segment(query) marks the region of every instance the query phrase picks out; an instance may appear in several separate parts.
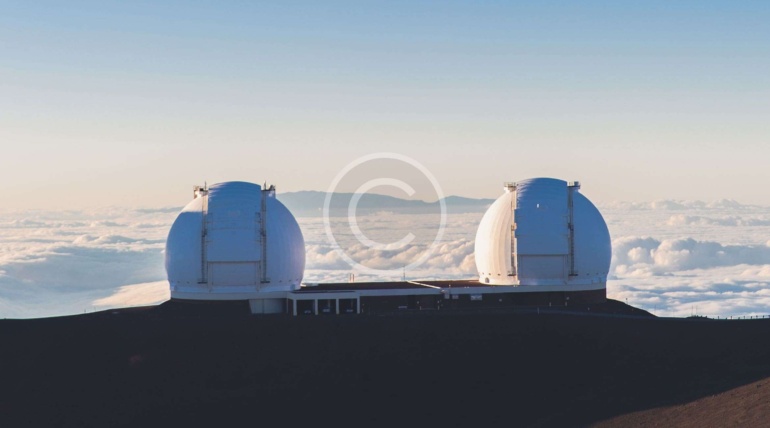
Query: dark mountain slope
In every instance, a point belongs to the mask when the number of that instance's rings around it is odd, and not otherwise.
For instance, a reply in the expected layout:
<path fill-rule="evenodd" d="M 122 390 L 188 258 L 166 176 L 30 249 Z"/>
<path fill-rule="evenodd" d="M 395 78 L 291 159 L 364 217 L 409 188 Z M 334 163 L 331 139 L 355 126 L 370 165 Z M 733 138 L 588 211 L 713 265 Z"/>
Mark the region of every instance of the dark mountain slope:
<path fill-rule="evenodd" d="M 686 403 L 770 376 L 770 320 L 710 321 L 632 316 L 632 309 L 612 300 L 614 314 L 599 314 L 593 305 L 592 315 L 560 312 L 522 313 L 504 311 L 471 313 L 427 311 L 386 315 L 311 316 L 303 317 L 193 314 L 170 310 L 166 306 L 122 310 L 59 318 L 0 321 L 0 426 L 220 426 L 272 424 L 350 426 L 437 424 L 484 426 L 581 426 L 636 411 Z"/>

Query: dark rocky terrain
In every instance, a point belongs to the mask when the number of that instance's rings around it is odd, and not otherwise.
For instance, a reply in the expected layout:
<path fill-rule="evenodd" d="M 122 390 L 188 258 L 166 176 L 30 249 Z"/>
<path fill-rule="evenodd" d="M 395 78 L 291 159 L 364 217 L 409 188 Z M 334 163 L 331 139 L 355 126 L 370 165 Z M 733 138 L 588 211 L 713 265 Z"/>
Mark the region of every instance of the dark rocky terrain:
<path fill-rule="evenodd" d="M 770 379 L 765 379 L 735 388 L 731 390 L 685 403 L 643 410 L 622 415 L 603 421 L 596 425 L 599 428 L 627 427 L 632 426 L 666 426 L 699 428 L 704 426 L 757 427 L 764 427 L 770 425 Z"/>
<path fill-rule="evenodd" d="M 657 318 L 619 302 L 610 300 L 604 305 L 555 310 L 502 310 L 479 312 L 424 311 L 381 315 L 303 316 L 248 316 L 242 306 L 183 308 L 169 302 L 157 307 L 120 309 L 75 316 L 25 320 L 0 320 L 0 426 L 224 426 L 273 424 L 339 426 L 463 425 L 472 426 L 584 426 L 601 423 L 611 426 L 676 426 L 690 403 L 709 400 L 709 407 L 718 408 L 731 391 L 742 391 L 740 401 L 753 400 L 748 421 L 769 420 L 768 389 L 748 385 L 770 376 L 770 319 L 726 320 Z M 697 426 L 721 425 L 710 415 Z"/>

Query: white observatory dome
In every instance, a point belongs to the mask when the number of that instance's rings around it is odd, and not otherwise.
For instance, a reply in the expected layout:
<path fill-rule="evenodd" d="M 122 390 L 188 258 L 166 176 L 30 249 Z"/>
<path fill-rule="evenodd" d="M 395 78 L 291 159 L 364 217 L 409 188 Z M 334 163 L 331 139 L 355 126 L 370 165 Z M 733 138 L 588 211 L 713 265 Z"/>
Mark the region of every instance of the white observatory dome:
<path fill-rule="evenodd" d="M 263 297 L 267 293 L 293 290 L 299 288 L 303 276 L 305 261 L 304 241 L 299 225 L 288 209 L 275 198 L 274 186 L 263 190 L 259 185 L 245 182 L 224 182 L 205 188 L 195 187 L 193 200 L 184 207 L 171 227 L 166 244 L 165 259 L 172 299 L 213 300 L 238 300 Z"/>
<path fill-rule="evenodd" d="M 505 185 L 505 193 L 493 203 L 482 218 L 477 232 L 475 244 L 475 258 L 480 282 L 495 285 L 553 285 L 600 286 L 605 287 L 611 259 L 611 242 L 608 229 L 600 212 L 586 197 L 579 193 L 580 183 L 548 178 L 534 178 Z"/>

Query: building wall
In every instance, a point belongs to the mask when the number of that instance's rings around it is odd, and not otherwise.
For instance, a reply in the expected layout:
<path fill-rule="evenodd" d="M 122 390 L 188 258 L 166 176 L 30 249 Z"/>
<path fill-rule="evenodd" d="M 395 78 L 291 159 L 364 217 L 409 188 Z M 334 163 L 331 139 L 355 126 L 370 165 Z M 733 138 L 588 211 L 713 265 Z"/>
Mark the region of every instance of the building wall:
<path fill-rule="evenodd" d="M 361 296 L 361 303 L 362 313 L 383 313 L 404 310 L 440 310 L 486 308 L 502 308 L 520 306 L 538 306 L 563 307 L 571 305 L 581 305 L 595 303 L 604 303 L 606 299 L 606 289 L 566 292 L 490 293 L 441 295 L 401 296 Z"/>
<path fill-rule="evenodd" d="M 406 289 L 404 294 L 374 295 L 360 295 L 360 313 L 369 314 L 379 314 L 394 313 L 402 311 L 487 309 L 521 307 L 567 307 L 573 305 L 597 304 L 606 302 L 606 288 L 592 290 L 576 291 L 523 292 L 504 292 L 486 293 L 481 290 L 476 294 L 472 290 L 461 293 L 444 293 L 447 289 L 430 294 L 409 293 Z M 247 301 L 251 313 L 256 314 L 281 313 L 296 315 L 350 314 L 356 312 L 356 297 L 351 295 L 337 296 L 326 293 L 316 293 L 302 292 L 302 299 L 296 299 L 296 313 L 294 298 L 251 299 Z"/>

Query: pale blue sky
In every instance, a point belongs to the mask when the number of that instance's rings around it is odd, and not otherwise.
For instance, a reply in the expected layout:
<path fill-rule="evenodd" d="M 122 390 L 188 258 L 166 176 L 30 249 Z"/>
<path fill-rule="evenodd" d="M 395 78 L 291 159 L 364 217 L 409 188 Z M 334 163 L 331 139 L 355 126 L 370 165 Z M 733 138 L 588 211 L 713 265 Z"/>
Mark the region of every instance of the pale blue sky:
<path fill-rule="evenodd" d="M 490 198 L 501 193 L 501 183 L 540 175 L 583 181 L 583 192 L 596 201 L 733 198 L 745 203 L 770 204 L 770 89 L 770 3 L 762 1 L 534 2 L 526 6 L 507 2 L 332 2 L 169 1 L 165 2 L 21 2 L 0 0 L 0 178 L 6 186 L 5 208 L 69 208 L 105 205 L 180 205 L 188 201 L 192 184 L 230 180 L 271 181 L 282 191 L 326 189 L 338 171 L 355 158 L 374 152 L 392 151 L 416 158 L 435 174 L 447 194 Z"/>

